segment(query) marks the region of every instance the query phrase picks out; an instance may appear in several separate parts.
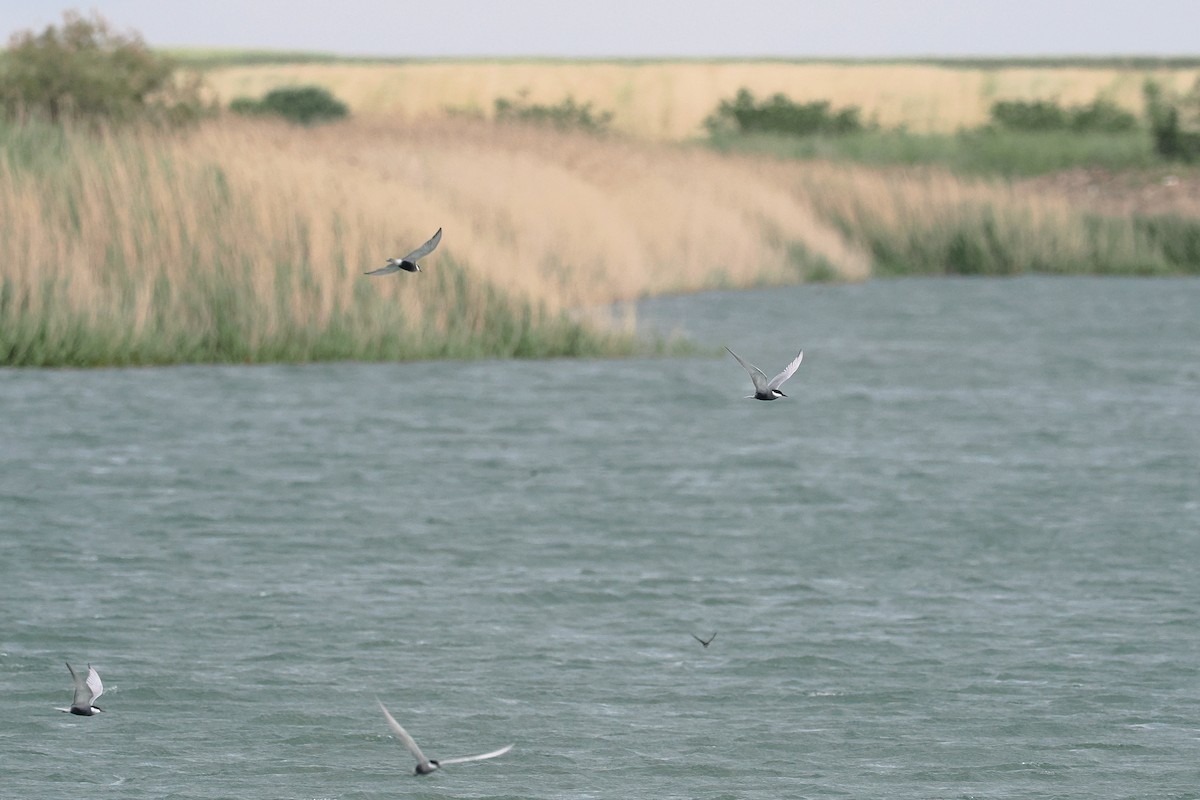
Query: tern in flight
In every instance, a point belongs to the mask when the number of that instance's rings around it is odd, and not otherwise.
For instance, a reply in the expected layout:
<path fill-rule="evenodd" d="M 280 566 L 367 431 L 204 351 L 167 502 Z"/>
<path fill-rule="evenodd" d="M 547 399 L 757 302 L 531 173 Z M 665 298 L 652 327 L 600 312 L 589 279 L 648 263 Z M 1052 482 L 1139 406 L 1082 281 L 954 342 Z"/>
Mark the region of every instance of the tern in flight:
<path fill-rule="evenodd" d="M 427 758 L 420 749 L 416 742 L 377 699 L 380 707 L 389 725 L 393 732 L 407 748 L 417 761 L 414 775 L 427 775 L 447 764 L 459 763 L 482 760 L 498 757 L 508 752 L 515 745 L 511 744 L 497 750 L 481 755 L 445 759 L 439 760 Z"/>
<path fill-rule="evenodd" d="M 788 397 L 778 388 L 795 373 L 803 358 L 803 350 L 777 375 L 769 381 L 764 373 L 756 367 L 748 363 L 730 349 L 725 347 L 743 367 L 748 373 L 755 387 L 755 394 L 745 397 L 765 401 L 771 401 L 781 397 Z"/>
<path fill-rule="evenodd" d="M 430 253 L 437 247 L 442 235 L 442 231 L 440 227 L 437 232 L 425 243 L 410 253 L 401 258 L 388 258 L 385 266 L 379 269 L 364 273 L 368 275 L 384 275 L 403 270 L 411 272 L 421 271 L 417 261 Z"/>
<path fill-rule="evenodd" d="M 707 641 L 699 637 L 692 633 L 693 638 L 703 645 L 704 648 L 707 648 L 716 637 L 717 634 L 714 632 Z"/>
<path fill-rule="evenodd" d="M 86 679 L 78 676 L 68 662 L 67 667 L 72 677 L 74 685 L 74 693 L 72 705 L 68 708 L 57 708 L 56 710 L 77 715 L 90 716 L 104 710 L 92 704 L 102 695 L 104 690 L 100 677 L 95 669 L 89 663 Z"/>

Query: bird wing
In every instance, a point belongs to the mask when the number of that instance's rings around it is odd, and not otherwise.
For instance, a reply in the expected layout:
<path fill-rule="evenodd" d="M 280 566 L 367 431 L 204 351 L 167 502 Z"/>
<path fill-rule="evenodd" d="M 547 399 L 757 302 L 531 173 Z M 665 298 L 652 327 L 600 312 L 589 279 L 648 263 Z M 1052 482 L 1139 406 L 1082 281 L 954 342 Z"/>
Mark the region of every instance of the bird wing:
<path fill-rule="evenodd" d="M 423 767 L 430 767 L 430 762 L 424 755 L 415 741 L 402 726 L 400 726 L 384 706 L 381 701 L 377 701 L 391 729 L 416 759 L 419 765 Z"/>
<path fill-rule="evenodd" d="M 786 368 L 773 378 L 768 385 L 767 389 L 777 389 L 788 379 L 795 373 L 802 361 L 804 353 L 802 349 L 792 362 L 788 364 Z"/>
<path fill-rule="evenodd" d="M 764 392 L 769 389 L 766 375 L 756 367 L 748 363 L 726 346 L 726 348 L 743 367 L 747 371 L 751 378 L 757 392 Z"/>
<path fill-rule="evenodd" d="M 91 694 L 88 704 L 91 704 L 103 694 L 104 690 L 102 682 L 97 671 L 89 664 L 88 673 L 85 684 Z"/>
<path fill-rule="evenodd" d="M 91 690 L 87 685 L 84 679 L 80 678 L 68 662 L 66 665 L 71 675 L 74 687 L 74 693 L 72 706 L 84 708 L 90 707 L 91 703 Z"/>
<path fill-rule="evenodd" d="M 386 275 L 400 270 L 399 264 L 389 264 L 384 267 L 364 273 L 367 275 Z"/>
<path fill-rule="evenodd" d="M 442 234 L 442 230 L 440 227 L 437 232 L 426 242 L 418 248 L 399 260 L 406 261 L 415 261 L 432 252 L 437 246 L 440 241 Z"/>
<path fill-rule="evenodd" d="M 444 759 L 439 760 L 439 764 L 444 764 L 459 763 L 489 759 L 505 754 L 513 748 L 514 744 L 510 744 L 502 748 L 485 754 L 473 756 Z"/>

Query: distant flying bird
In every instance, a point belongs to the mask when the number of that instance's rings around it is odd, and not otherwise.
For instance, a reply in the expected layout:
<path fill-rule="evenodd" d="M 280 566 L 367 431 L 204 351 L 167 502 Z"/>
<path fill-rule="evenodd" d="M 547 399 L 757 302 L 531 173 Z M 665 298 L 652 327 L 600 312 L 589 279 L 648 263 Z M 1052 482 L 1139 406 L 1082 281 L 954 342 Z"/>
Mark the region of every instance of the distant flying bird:
<path fill-rule="evenodd" d="M 804 354 L 803 349 L 785 369 L 769 381 L 761 370 L 745 361 L 730 349 L 725 347 L 743 367 L 748 373 L 755 387 L 755 394 L 745 397 L 765 401 L 771 401 L 781 397 L 788 397 L 778 388 L 794 374 L 801 363 Z"/>
<path fill-rule="evenodd" d="M 707 641 L 699 637 L 692 633 L 693 638 L 702 644 L 704 648 L 707 648 L 711 642 L 715 639 L 717 634 L 714 632 Z"/>
<path fill-rule="evenodd" d="M 56 710 L 77 715 L 90 716 L 104 710 L 92 704 L 104 693 L 103 685 L 97 672 L 89 663 L 86 679 L 81 678 L 71 667 L 68 662 L 67 667 L 72 677 L 74 685 L 74 693 L 72 705 L 68 708 L 57 708 Z"/>
<path fill-rule="evenodd" d="M 514 745 L 510 744 L 497 750 L 481 755 L 438 760 L 426 758 L 414 740 L 407 732 L 391 715 L 381 702 L 377 701 L 391 729 L 417 760 L 417 764 L 414 774 L 419 775 L 424 775 L 432 773 L 442 765 L 482 760 L 497 757 L 510 751 Z"/>
<path fill-rule="evenodd" d="M 421 271 L 417 260 L 431 253 L 437 246 L 442 236 L 442 229 L 440 228 L 426 243 L 400 259 L 388 258 L 386 267 L 364 273 L 368 275 L 383 275 L 392 273 L 403 269 L 410 272 Z"/>

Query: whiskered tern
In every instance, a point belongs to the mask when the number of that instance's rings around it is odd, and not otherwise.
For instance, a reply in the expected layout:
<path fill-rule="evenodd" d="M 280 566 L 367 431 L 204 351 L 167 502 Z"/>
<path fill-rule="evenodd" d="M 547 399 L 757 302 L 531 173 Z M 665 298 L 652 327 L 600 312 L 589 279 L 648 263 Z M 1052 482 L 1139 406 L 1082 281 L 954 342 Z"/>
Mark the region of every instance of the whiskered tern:
<path fill-rule="evenodd" d="M 72 668 L 68 662 L 67 667 L 72 677 L 74 685 L 74 693 L 72 705 L 68 708 L 57 708 L 56 710 L 77 715 L 90 716 L 104 710 L 94 705 L 94 701 L 102 695 L 104 690 L 100 677 L 95 669 L 89 663 L 87 673 L 85 678 L 80 677 Z"/>
<path fill-rule="evenodd" d="M 756 367 L 748 363 L 730 349 L 726 348 L 748 373 L 755 387 L 755 394 L 745 397 L 765 401 L 771 401 L 781 397 L 788 397 L 778 388 L 795 373 L 803 358 L 803 350 L 777 375 L 769 381 L 764 373 Z"/>
<path fill-rule="evenodd" d="M 364 273 L 368 275 L 384 275 L 403 270 L 411 272 L 421 271 L 417 260 L 431 253 L 437 246 L 442 236 L 442 230 L 441 228 L 426 242 L 415 250 L 399 259 L 389 257 L 385 266 L 379 269 Z"/>
<path fill-rule="evenodd" d="M 391 715 L 381 702 L 376 699 L 391 729 L 418 762 L 414 774 L 421 775 L 426 775 L 435 771 L 444 765 L 489 759 L 497 757 L 508 752 L 515 745 L 511 744 L 497 750 L 481 755 L 443 759 L 430 759 L 425 756 L 415 741 L 407 732 Z"/>

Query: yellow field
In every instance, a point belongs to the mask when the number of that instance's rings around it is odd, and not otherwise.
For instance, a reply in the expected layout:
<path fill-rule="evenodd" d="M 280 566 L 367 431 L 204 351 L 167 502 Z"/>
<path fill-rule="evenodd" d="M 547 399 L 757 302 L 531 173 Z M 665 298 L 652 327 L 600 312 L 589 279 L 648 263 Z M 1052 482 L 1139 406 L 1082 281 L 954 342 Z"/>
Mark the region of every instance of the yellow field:
<path fill-rule="evenodd" d="M 1141 86 L 1151 76 L 1168 88 L 1187 90 L 1196 78 L 1195 69 L 1155 70 L 1075 67 L 1019 67 L 975 68 L 912 64 L 744 62 L 656 62 L 642 63 L 441 61 L 404 64 L 323 64 L 219 68 L 207 73 L 208 81 L 224 103 L 236 96 L 258 96 L 281 85 L 319 84 L 349 104 L 355 115 L 397 121 L 443 116 L 448 108 L 491 116 L 495 98 L 513 98 L 526 91 L 530 103 L 556 104 L 569 95 L 598 109 L 614 111 L 613 127 L 637 137 L 658 140 L 680 140 L 702 134 L 702 123 L 722 99 L 731 98 L 743 86 L 762 98 L 780 91 L 796 101 L 829 100 L 836 106 L 859 105 L 864 118 L 888 128 L 904 126 L 915 132 L 949 132 L 986 123 L 991 103 L 1000 99 L 1054 99 L 1065 105 L 1088 103 L 1100 94 L 1139 114 L 1142 109 Z"/>

